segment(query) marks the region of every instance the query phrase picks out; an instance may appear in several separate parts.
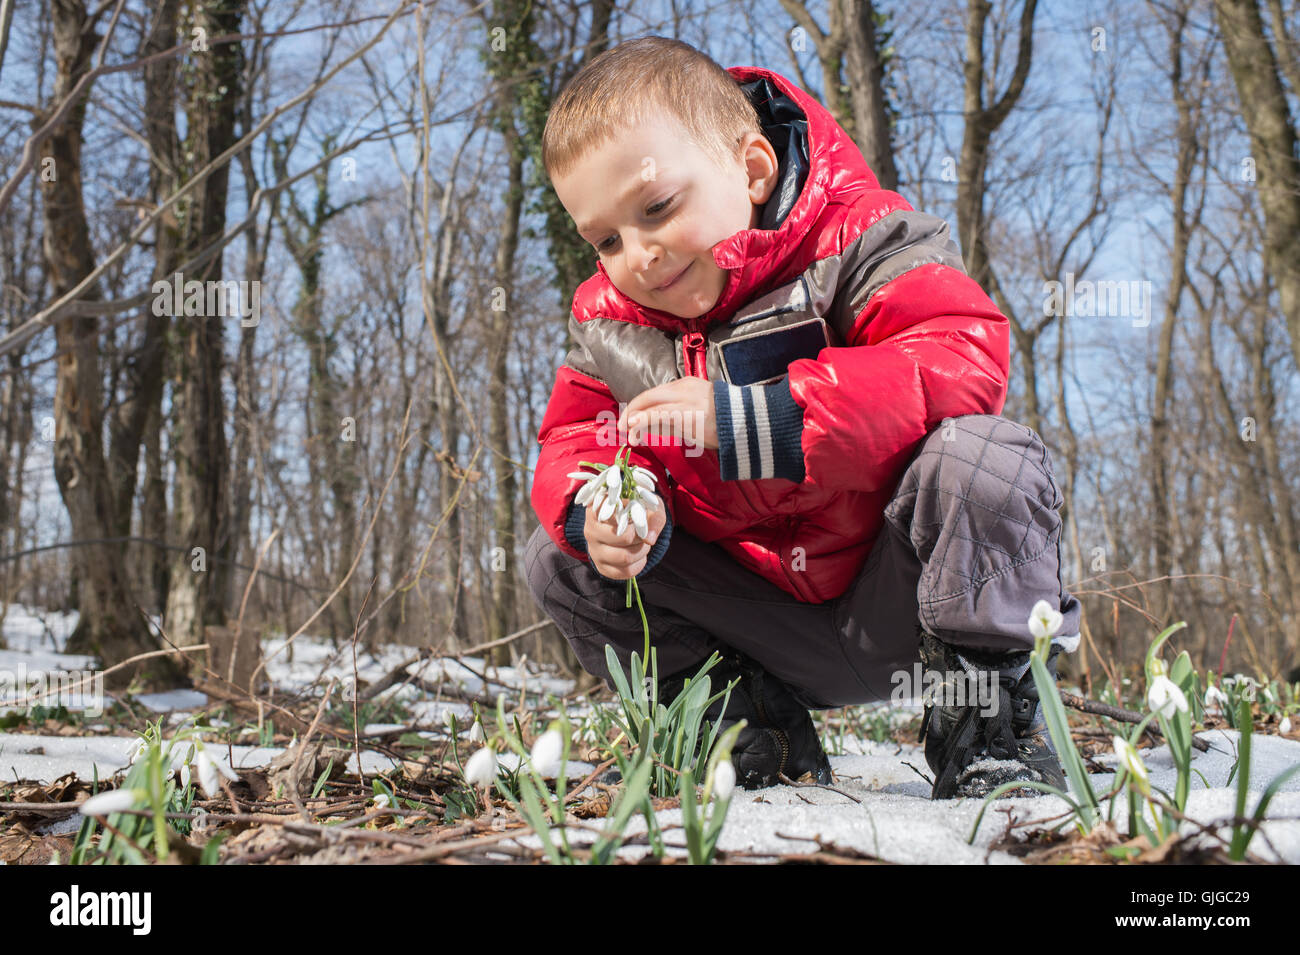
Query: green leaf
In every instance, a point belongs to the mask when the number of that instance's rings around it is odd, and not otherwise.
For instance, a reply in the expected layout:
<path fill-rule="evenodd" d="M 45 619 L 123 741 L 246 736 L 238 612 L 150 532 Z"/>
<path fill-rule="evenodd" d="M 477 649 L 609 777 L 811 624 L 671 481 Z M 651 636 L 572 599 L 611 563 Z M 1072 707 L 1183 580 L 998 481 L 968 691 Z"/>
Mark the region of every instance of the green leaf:
<path fill-rule="evenodd" d="M 1237 783 L 1235 817 L 1240 818 L 1245 816 L 1250 774 L 1251 746 L 1253 731 L 1250 702 L 1244 699 L 1240 701 L 1238 724 L 1240 728 L 1237 767 Z M 1244 858 L 1252 833 L 1248 827 L 1239 824 L 1233 826 L 1233 834 L 1230 845 L 1229 856 L 1235 861 L 1240 861 Z"/>
<path fill-rule="evenodd" d="M 317 798 L 331 775 L 334 763 L 333 756 L 329 760 L 325 769 L 318 778 L 314 786 L 312 793 L 312 798 Z"/>
<path fill-rule="evenodd" d="M 552 841 L 550 828 L 537 792 L 531 779 L 521 775 L 519 779 L 519 788 L 522 800 L 522 807 L 516 803 L 516 809 L 524 815 L 530 826 L 540 839 L 543 848 L 553 864 L 562 865 L 566 861 Z"/>
<path fill-rule="evenodd" d="M 1079 817 L 1086 831 L 1090 832 L 1100 809 L 1085 767 L 1071 736 L 1067 718 L 1054 680 L 1038 654 L 1032 654 L 1030 662 L 1045 720 L 1066 774 L 1067 782 L 1077 801 Z"/>
<path fill-rule="evenodd" d="M 1160 633 L 1148 648 L 1144 663 L 1144 670 L 1149 680 L 1153 673 L 1153 662 L 1160 648 L 1169 638 L 1173 633 L 1187 626 L 1185 620 L 1172 625 Z"/>
<path fill-rule="evenodd" d="M 201 855 L 200 861 L 200 865 L 216 865 L 218 861 L 220 845 L 229 833 L 229 830 L 224 830 L 219 832 L 204 845 Z"/>

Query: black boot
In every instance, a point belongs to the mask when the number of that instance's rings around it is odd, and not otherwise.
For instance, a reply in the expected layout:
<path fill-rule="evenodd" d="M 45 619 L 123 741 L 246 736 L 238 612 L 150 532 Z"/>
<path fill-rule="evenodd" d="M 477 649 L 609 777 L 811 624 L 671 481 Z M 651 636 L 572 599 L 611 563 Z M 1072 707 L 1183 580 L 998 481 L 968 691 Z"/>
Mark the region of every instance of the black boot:
<path fill-rule="evenodd" d="M 993 692 L 954 701 L 955 692 L 926 702 L 919 741 L 924 741 L 926 760 L 935 776 L 932 798 L 983 797 L 1001 785 L 1016 780 L 1043 782 L 1064 790 L 1067 785 L 1044 719 L 1027 652 L 999 653 L 955 648 L 921 628 L 921 658 L 926 671 L 940 671 L 949 687 L 962 680 L 967 691 L 975 684 Z M 1061 647 L 1053 643 L 1046 666 L 1054 681 L 1057 676 L 1056 659 Z M 1005 795 L 1042 795 L 1041 790 L 1025 787 Z"/>
<path fill-rule="evenodd" d="M 786 684 L 762 668 L 760 664 L 732 650 L 707 674 L 710 678 L 710 695 L 717 693 L 738 677 L 740 681 L 732 688 L 724 716 L 722 699 L 716 700 L 705 712 L 705 718 L 712 721 L 722 716 L 720 733 L 744 718 L 748 723 L 740 732 L 732 750 L 732 761 L 738 780 L 746 790 L 776 785 L 781 774 L 796 781 L 809 772 L 817 783 L 829 784 L 832 779 L 831 769 L 807 708 L 798 701 Z M 681 673 L 661 681 L 660 700 L 667 706 L 681 692 L 685 679 L 699 669 L 694 667 L 690 673 Z"/>

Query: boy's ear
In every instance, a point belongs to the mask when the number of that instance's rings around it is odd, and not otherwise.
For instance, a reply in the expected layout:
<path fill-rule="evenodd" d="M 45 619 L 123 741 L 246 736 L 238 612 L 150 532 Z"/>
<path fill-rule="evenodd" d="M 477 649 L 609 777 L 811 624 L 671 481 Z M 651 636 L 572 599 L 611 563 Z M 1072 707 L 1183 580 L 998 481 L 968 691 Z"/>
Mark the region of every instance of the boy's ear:
<path fill-rule="evenodd" d="M 779 163 L 774 148 L 764 135 L 757 132 L 745 133 L 741 146 L 741 154 L 749 179 L 750 200 L 757 206 L 766 203 L 774 191 L 778 179 Z"/>

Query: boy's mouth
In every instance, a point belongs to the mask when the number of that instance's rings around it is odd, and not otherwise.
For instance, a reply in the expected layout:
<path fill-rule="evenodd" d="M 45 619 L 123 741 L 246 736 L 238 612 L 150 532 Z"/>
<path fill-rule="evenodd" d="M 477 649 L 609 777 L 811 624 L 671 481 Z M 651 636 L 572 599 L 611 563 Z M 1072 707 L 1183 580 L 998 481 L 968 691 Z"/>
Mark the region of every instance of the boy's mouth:
<path fill-rule="evenodd" d="M 676 285 L 689 269 L 693 263 L 689 264 L 677 274 L 675 278 L 664 284 L 656 288 L 656 291 L 664 291 Z"/>

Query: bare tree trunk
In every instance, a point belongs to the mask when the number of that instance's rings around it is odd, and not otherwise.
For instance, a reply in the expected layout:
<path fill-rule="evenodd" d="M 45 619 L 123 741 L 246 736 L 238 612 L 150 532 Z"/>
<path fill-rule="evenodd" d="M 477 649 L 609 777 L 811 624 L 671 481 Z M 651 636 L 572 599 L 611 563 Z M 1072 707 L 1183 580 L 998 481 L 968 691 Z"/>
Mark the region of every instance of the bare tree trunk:
<path fill-rule="evenodd" d="M 1276 285 L 1296 364 L 1300 368 L 1300 258 L 1295 249 L 1300 230 L 1300 159 L 1296 151 L 1296 134 L 1279 68 L 1279 62 L 1265 32 L 1257 0 L 1213 0 L 1228 61 L 1242 106 L 1241 113 L 1251 138 L 1252 157 L 1258 167 L 1257 187 L 1265 221 L 1264 263 Z M 1272 25 L 1283 48 L 1281 57 L 1293 76 L 1300 75 L 1295 42 L 1285 31 L 1285 23 L 1278 10 Z"/>
<path fill-rule="evenodd" d="M 450 264 L 454 251 L 451 240 L 459 230 L 459 213 L 458 209 L 440 235 L 435 276 L 429 289 L 431 300 L 429 314 L 437 351 L 447 360 L 435 363 L 434 401 L 442 446 L 436 456 L 439 462 L 439 504 L 447 511 L 443 536 L 443 590 L 449 603 L 445 636 L 451 648 L 459 647 L 470 636 L 462 568 L 463 526 L 460 494 L 465 473 L 457 460 L 461 434 L 461 413 L 450 368 L 455 367 L 450 358 L 452 345 L 449 334 L 450 288 Z M 446 195 L 453 191 L 449 184 Z"/>
<path fill-rule="evenodd" d="M 524 191 L 523 171 L 527 148 L 516 127 L 512 104 L 514 96 L 502 85 L 498 94 L 495 112 L 497 130 L 501 133 L 508 162 L 508 182 L 496 253 L 493 296 L 501 294 L 504 300 L 492 302 L 492 366 L 489 390 L 492 473 L 496 475 L 493 503 L 493 534 L 495 549 L 490 566 L 491 608 L 487 616 L 488 640 L 500 639 L 513 631 L 516 619 L 516 570 L 517 546 L 515 502 L 517 481 L 510 439 L 509 370 L 515 261 Z M 498 11 L 510 36 L 506 58 L 493 58 L 492 71 L 498 82 L 521 80 L 533 65 L 532 20 L 527 5 L 510 0 Z M 491 661 L 501 666 L 509 660 L 509 648 L 502 646 L 492 652 Z"/>
<path fill-rule="evenodd" d="M 429 97 L 425 84 L 424 38 L 422 22 L 418 30 L 419 91 L 421 107 L 420 213 L 413 223 L 421 251 L 420 265 L 422 308 L 436 348 L 432 408 L 442 443 L 435 456 L 439 463 L 439 506 L 445 514 L 442 533 L 443 569 L 442 588 L 449 605 L 443 628 L 434 641 L 454 650 L 468 637 L 468 617 L 461 570 L 463 540 L 460 489 L 467 476 L 458 461 L 462 411 L 453 374 L 454 365 L 450 329 L 452 268 L 460 229 L 463 201 L 458 197 L 455 178 L 464 146 L 453 155 L 437 213 L 437 227 L 430 240 L 433 218 L 432 200 L 433 186 L 429 173 L 430 121 Z"/>
<path fill-rule="evenodd" d="M 591 247 L 574 230 L 572 220 L 545 176 L 541 153 L 541 139 L 550 105 L 550 97 L 544 90 L 522 109 L 523 134 L 528 145 L 532 174 L 530 189 L 537 199 L 534 209 L 544 215 L 546 248 L 555 272 L 554 286 L 566 308 L 557 321 L 567 328 L 569 307 L 578 286 L 592 274 L 595 266 Z M 545 89 L 559 92 L 572 77 L 609 46 L 611 21 L 617 0 L 594 0 L 591 4 L 591 24 L 580 61 L 575 62 L 568 56 L 554 56 L 549 58 L 552 65 Z"/>
<path fill-rule="evenodd" d="M 312 488 L 328 486 L 333 506 L 333 523 L 324 523 L 322 513 L 314 513 L 319 530 L 318 545 L 322 552 L 334 554 L 327 571 L 340 580 L 354 560 L 358 536 L 356 498 L 359 481 L 356 462 L 356 433 L 358 424 L 354 416 L 341 414 L 339 403 L 345 385 L 337 370 L 337 330 L 326 320 L 322 282 L 323 240 L 329 221 L 360 202 L 351 200 L 338 207 L 331 204 L 329 193 L 329 167 L 325 164 L 314 174 L 315 194 L 309 209 L 302 209 L 292 191 L 285 191 L 286 213 L 282 231 L 289 250 L 302 276 L 294 312 L 294 330 L 308 350 L 308 471 Z M 354 602 L 351 582 L 341 590 L 329 609 L 331 634 L 336 639 L 350 635 L 354 621 Z M 277 177 L 288 178 L 287 157 L 276 151 Z M 325 136 L 321 148 L 326 155 L 335 147 L 331 136 Z"/>
<path fill-rule="evenodd" d="M 174 522 L 182 549 L 173 561 L 166 615 L 168 634 L 179 647 L 203 642 L 205 624 L 224 625 L 225 575 L 229 573 L 230 533 L 226 510 L 229 473 L 222 390 L 224 347 L 223 316 L 183 315 L 174 317 L 176 347 L 173 390 Z M 193 156 L 193 169 L 204 168 L 234 142 L 234 122 L 241 84 L 240 47 L 238 42 L 214 44 L 194 58 L 185 152 Z M 185 210 L 183 246 L 185 260 L 221 237 L 224 231 L 229 165 L 224 163 L 196 187 Z M 210 39 L 239 32 L 245 0 L 212 0 L 193 6 L 193 26 Z M 200 281 L 221 280 L 223 256 L 219 251 L 195 277 Z"/>
<path fill-rule="evenodd" d="M 252 507 L 252 467 L 254 432 L 258 414 L 257 373 L 253 365 L 258 325 L 242 326 L 234 374 L 235 409 L 232 422 L 234 439 L 231 455 L 229 510 L 230 532 L 230 558 L 232 566 L 239 564 L 243 547 L 248 541 Z M 245 232 L 245 277 L 251 284 L 262 282 L 280 194 L 276 193 L 271 200 L 271 210 L 265 230 L 260 233 L 255 219 Z M 239 99 L 237 118 L 241 136 L 253 127 L 253 93 L 257 78 L 266 65 L 265 47 L 256 39 L 249 46 L 249 61 Z M 239 155 L 245 193 L 251 196 L 260 188 L 251 150 L 244 150 Z M 236 596 L 234 589 L 235 576 L 233 572 L 226 577 L 225 601 L 229 606 Z M 250 12 L 249 32 L 260 32 L 260 10 L 253 8 Z"/>
<path fill-rule="evenodd" d="M 1152 533 L 1155 557 L 1152 576 L 1157 578 L 1172 574 L 1172 528 L 1175 522 L 1170 481 L 1169 413 L 1173 394 L 1173 346 L 1179 307 L 1185 287 L 1189 238 L 1195 223 L 1188 221 L 1187 206 L 1188 186 L 1198 155 L 1197 124 L 1183 69 L 1184 35 L 1189 9 L 1184 2 L 1172 11 L 1173 21 L 1167 24 L 1171 93 L 1177 112 L 1175 143 L 1177 158 L 1174 180 L 1170 189 L 1173 230 L 1169 288 L 1157 352 L 1151 422 L 1150 475 L 1153 510 Z M 1169 622 L 1172 605 L 1171 580 L 1157 583 L 1151 610 L 1162 629 Z"/>
<path fill-rule="evenodd" d="M 846 132 L 855 140 L 882 189 L 897 190 L 898 174 L 893 151 L 891 109 L 886 89 L 888 34 L 883 30 L 887 15 L 878 10 L 873 0 L 829 0 L 829 31 L 822 31 L 803 0 L 781 0 L 783 7 L 813 40 L 820 64 L 826 105 Z"/>
<path fill-rule="evenodd" d="M 985 65 L 984 35 L 992 4 L 989 0 L 969 0 L 966 20 L 964 75 L 964 133 L 958 173 L 957 200 L 958 229 L 963 258 L 968 274 L 986 290 L 1009 320 L 1021 362 L 1026 406 L 1025 425 L 1042 434 L 1043 424 L 1041 404 L 1038 396 L 1033 348 L 1037 335 L 1027 331 L 1015 317 L 1015 313 L 1000 286 L 990 261 L 985 239 L 985 211 L 986 173 L 992 136 L 1005 120 L 1021 95 L 1029 72 L 1032 55 L 1032 32 L 1037 0 L 1025 0 L 1020 23 L 1016 64 L 1007 88 L 992 105 L 984 105 L 984 89 L 989 80 Z"/>
<path fill-rule="evenodd" d="M 56 377 L 54 470 L 68 512 L 73 539 L 87 543 L 74 548 L 72 559 L 78 581 L 79 622 L 67 645 L 69 651 L 95 654 L 106 666 L 155 646 L 135 609 L 125 576 L 125 547 L 106 540 L 117 535 L 115 504 L 103 447 L 103 387 L 99 362 L 99 320 L 93 317 L 66 318 L 54 326 L 58 357 Z M 65 295 L 95 269 L 94 254 L 84 207 L 81 174 L 82 126 L 86 109 L 83 99 L 41 145 L 41 166 L 50 172 L 41 176 L 44 212 L 44 257 L 55 297 Z M 51 10 L 57 68 L 53 102 L 61 102 L 88 71 L 98 36 L 81 0 L 53 0 Z M 115 681 L 128 680 L 135 674 L 121 670 Z M 93 288 L 83 297 L 94 302 L 99 295 Z M 152 667 L 151 671 L 164 676 L 164 668 Z M 46 117 L 38 116 L 34 122 L 40 126 Z"/>

